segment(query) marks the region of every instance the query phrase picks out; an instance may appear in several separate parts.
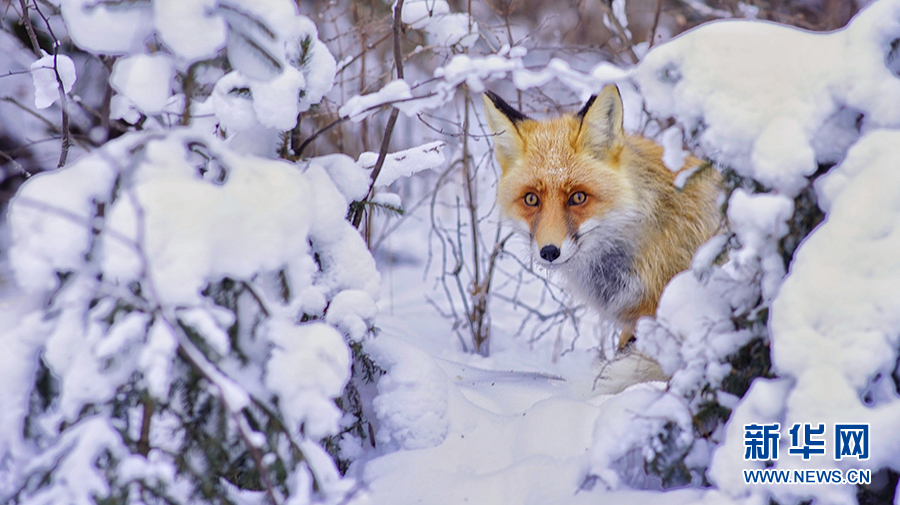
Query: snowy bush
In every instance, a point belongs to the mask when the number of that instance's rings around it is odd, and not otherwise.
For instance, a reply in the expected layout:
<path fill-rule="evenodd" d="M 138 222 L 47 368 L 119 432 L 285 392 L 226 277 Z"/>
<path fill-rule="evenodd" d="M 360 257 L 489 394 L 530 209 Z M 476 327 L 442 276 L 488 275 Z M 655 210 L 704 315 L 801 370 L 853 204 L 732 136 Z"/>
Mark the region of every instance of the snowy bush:
<path fill-rule="evenodd" d="M 63 1 L 51 37 L 64 31 L 82 51 L 118 55 L 110 67 L 111 115 L 127 132 L 59 170 L 30 178 L 19 190 L 8 211 L 10 270 L 26 297 L 16 308 L 22 318 L 5 322 L 12 351 L 4 360 L 3 436 L 0 440 L 1 496 L 14 503 L 174 503 L 215 502 L 334 503 L 347 499 L 355 481 L 343 478 L 322 442 L 348 428 L 337 404 L 362 354 L 358 342 L 371 331 L 381 278 L 359 232 L 345 220 L 351 203 L 346 186 L 370 176 L 349 157 L 296 164 L 274 159 L 281 136 L 332 87 L 336 63 L 309 19 L 298 14 L 292 2 L 155 2 L 108 5 L 77 1 Z M 32 64 L 36 108 L 46 108 L 72 90 L 76 68 L 54 39 L 53 52 Z M 40 19 L 46 6 L 27 6 Z"/>
<path fill-rule="evenodd" d="M 130 135 L 59 171 L 34 177 L 20 191 L 9 212 L 13 243 L 9 257 L 19 285 L 37 295 L 36 318 L 29 318 L 14 330 L 32 346 L 10 359 L 28 362 L 6 401 L 31 406 L 7 433 L 3 448 L 12 458 L 7 464 L 23 487 L 12 496 L 15 501 L 159 500 L 184 503 L 197 499 L 235 499 L 249 490 L 264 490 L 275 502 L 283 496 L 308 497 L 312 489 L 328 501 L 337 500 L 350 489 L 317 441 L 339 432 L 341 413 L 331 400 L 342 393 L 350 372 L 350 351 L 341 333 L 327 323 L 299 321 L 330 319 L 326 304 L 353 295 L 362 309 L 377 296 L 379 276 L 360 236 L 345 219 L 348 204 L 322 167 L 312 162 L 304 172 L 285 162 L 233 154 L 215 137 L 188 130 Z M 347 331 L 357 339 L 366 334 L 365 326 Z M 374 314 L 363 311 L 358 320 L 369 322 Z M 355 311 L 345 308 L 345 321 Z"/>

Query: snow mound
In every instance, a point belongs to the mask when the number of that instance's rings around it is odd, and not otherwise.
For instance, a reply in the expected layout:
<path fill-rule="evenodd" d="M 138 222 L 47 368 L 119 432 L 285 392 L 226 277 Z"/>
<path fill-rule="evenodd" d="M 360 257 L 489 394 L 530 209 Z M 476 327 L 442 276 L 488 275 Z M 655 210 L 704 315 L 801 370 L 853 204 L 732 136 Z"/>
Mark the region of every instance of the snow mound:
<path fill-rule="evenodd" d="M 754 21 L 730 20 L 705 24 L 651 50 L 632 74 L 652 113 L 676 118 L 708 157 L 791 197 L 806 185 L 805 178 L 815 172 L 818 164 L 838 161 L 848 146 L 858 137 L 860 121 L 863 129 L 900 126 L 900 81 L 885 63 L 900 27 L 900 3 L 887 1 L 869 5 L 844 29 L 823 35 L 774 24 Z M 863 117 L 855 121 L 842 121 L 847 114 Z"/>

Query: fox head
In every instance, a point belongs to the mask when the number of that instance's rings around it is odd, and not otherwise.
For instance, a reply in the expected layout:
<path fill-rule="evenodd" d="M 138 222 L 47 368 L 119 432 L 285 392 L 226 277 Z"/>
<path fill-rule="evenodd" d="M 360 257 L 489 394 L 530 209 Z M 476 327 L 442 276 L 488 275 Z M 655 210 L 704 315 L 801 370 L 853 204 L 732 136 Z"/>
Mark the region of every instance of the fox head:
<path fill-rule="evenodd" d="M 579 113 L 546 120 L 533 120 L 515 109 L 491 92 L 484 94 L 485 115 L 493 133 L 495 151 L 502 173 L 498 186 L 498 203 L 502 212 L 517 229 L 531 237 L 532 252 L 537 261 L 547 267 L 563 265 L 579 257 L 579 253 L 588 250 L 595 252 L 614 239 L 620 240 L 626 229 L 635 222 L 636 207 L 632 185 L 623 162 L 623 150 L 627 147 L 623 126 L 623 109 L 621 97 L 616 86 L 608 84 L 599 95 L 591 98 Z"/>

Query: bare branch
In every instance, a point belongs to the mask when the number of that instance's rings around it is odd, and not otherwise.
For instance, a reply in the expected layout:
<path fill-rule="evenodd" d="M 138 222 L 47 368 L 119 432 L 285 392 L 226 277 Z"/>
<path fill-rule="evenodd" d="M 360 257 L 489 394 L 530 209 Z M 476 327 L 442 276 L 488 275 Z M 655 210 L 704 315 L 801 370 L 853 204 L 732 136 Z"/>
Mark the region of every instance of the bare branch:
<path fill-rule="evenodd" d="M 21 22 L 25 27 L 31 43 L 34 54 L 39 58 L 42 56 L 42 51 L 28 13 L 29 8 L 26 0 L 20 0 L 20 6 L 22 10 L 22 15 Z"/>
<path fill-rule="evenodd" d="M 28 171 L 16 160 L 4 151 L 0 150 L 0 158 L 7 160 L 7 162 L 11 163 L 15 169 L 19 171 L 27 177 L 31 177 L 33 174 Z"/>
<path fill-rule="evenodd" d="M 372 195 L 375 184 L 385 162 L 391 138 L 399 113 L 399 109 L 393 108 L 387 122 L 377 161 L 373 169 L 367 198 Z M 403 79 L 403 61 L 401 49 L 401 40 L 400 40 L 402 28 L 401 16 L 404 0 L 397 0 L 394 10 L 393 32 L 394 40 L 393 49 L 397 75 L 398 79 Z M 354 227 L 359 227 L 365 209 L 361 205 L 356 211 L 353 217 L 352 223 Z"/>
<path fill-rule="evenodd" d="M 61 112 L 61 123 L 60 130 L 62 134 L 61 145 L 61 150 L 57 168 L 63 167 L 66 164 L 70 141 L 69 116 L 67 108 L 67 97 L 62 79 L 59 73 L 58 66 L 58 57 L 59 41 L 53 32 L 49 20 L 35 4 L 34 9 L 43 20 L 47 30 L 53 40 L 53 69 L 57 82 Z M 40 58 L 42 54 L 28 13 L 28 6 L 25 0 L 19 0 L 23 10 L 23 19 L 29 32 L 36 55 Z"/>

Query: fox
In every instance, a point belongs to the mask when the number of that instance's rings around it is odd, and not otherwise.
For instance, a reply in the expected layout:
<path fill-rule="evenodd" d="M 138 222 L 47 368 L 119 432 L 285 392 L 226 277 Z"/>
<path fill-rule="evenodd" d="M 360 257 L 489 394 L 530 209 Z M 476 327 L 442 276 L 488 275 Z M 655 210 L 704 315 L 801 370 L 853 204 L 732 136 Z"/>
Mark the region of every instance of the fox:
<path fill-rule="evenodd" d="M 639 318 L 655 316 L 662 291 L 674 275 L 688 269 L 696 249 L 717 233 L 723 221 L 718 198 L 723 190 L 722 174 L 690 155 L 677 173 L 667 168 L 662 160 L 663 148 L 647 137 L 625 134 L 622 97 L 617 86 L 611 83 L 589 99 L 579 112 L 541 120 L 531 119 L 488 90 L 483 95 L 485 116 L 493 138 L 495 155 L 501 171 L 497 189 L 497 205 L 514 230 L 528 238 L 533 261 L 552 272 L 559 271 L 571 292 L 621 328 L 618 348 L 621 352 L 632 339 Z M 674 185 L 677 174 L 689 170 L 695 170 L 681 190 Z"/>

